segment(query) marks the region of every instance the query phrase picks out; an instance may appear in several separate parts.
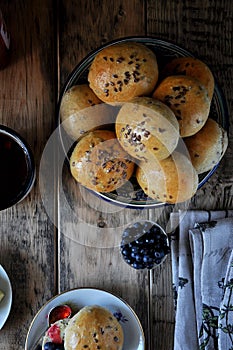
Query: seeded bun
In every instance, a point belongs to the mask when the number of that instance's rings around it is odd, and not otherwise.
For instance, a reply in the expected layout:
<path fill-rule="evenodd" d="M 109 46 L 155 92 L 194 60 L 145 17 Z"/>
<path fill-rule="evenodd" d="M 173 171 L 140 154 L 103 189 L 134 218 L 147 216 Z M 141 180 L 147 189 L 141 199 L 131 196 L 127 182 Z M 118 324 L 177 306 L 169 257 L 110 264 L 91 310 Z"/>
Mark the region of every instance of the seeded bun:
<path fill-rule="evenodd" d="M 132 176 L 134 169 L 134 164 L 130 159 L 129 155 L 123 150 L 118 141 L 114 132 L 106 130 L 97 130 L 87 134 L 78 142 L 73 151 L 70 160 L 70 167 L 72 175 L 76 180 L 84 186 L 92 190 L 100 192 L 110 192 L 121 186 Z"/>
<path fill-rule="evenodd" d="M 115 117 L 116 113 L 112 107 L 103 103 L 94 93 L 90 88 L 88 84 L 83 84 L 71 87 L 64 95 L 61 102 L 60 111 L 60 116 L 63 127 L 73 140 L 77 140 L 85 134 L 86 132 L 97 129 L 106 129 L 106 126 L 115 122 Z"/>
<path fill-rule="evenodd" d="M 152 153 L 157 159 L 163 159 L 169 156 L 177 146 L 179 138 L 179 124 L 172 110 L 163 103 L 150 97 L 137 97 L 129 102 L 124 103 L 117 116 L 115 126 L 116 130 L 116 134 L 121 145 L 130 155 L 140 160 L 147 160 Z"/>
<path fill-rule="evenodd" d="M 210 100 L 212 99 L 214 90 L 214 78 L 212 73 L 208 66 L 205 63 L 198 59 L 191 57 L 180 57 L 173 60 L 166 65 L 162 73 L 164 76 L 177 75 L 185 75 L 193 77 L 200 81 L 201 84 L 206 87 Z"/>
<path fill-rule="evenodd" d="M 73 316 L 68 325 L 65 332 L 65 340 L 64 344 L 65 350 L 81 350 L 85 349 L 92 350 L 100 349 L 107 350 L 122 350 L 123 347 L 124 337 L 123 331 L 121 326 L 117 319 L 112 315 L 110 311 L 102 307 L 98 306 L 86 306 L 81 309 L 77 314 Z"/>
<path fill-rule="evenodd" d="M 210 100 L 206 88 L 195 78 L 183 75 L 179 75 L 177 76 L 169 76 L 162 81 L 153 93 L 153 97 L 163 102 L 172 109 L 179 123 L 181 137 L 185 137 L 190 136 L 198 132 L 204 125 L 208 117 L 210 109 Z"/>
<path fill-rule="evenodd" d="M 136 171 L 136 177 L 139 184 L 146 194 L 153 199 L 155 199 L 162 203 L 164 202 L 172 204 L 183 202 L 191 198 L 196 192 L 198 185 L 198 176 L 189 159 L 184 155 L 175 151 L 172 155 L 165 159 L 159 161 L 154 157 L 147 162 L 141 162 Z"/>
<path fill-rule="evenodd" d="M 203 128 L 196 134 L 190 137 L 185 138 L 184 141 L 186 145 L 189 152 L 192 163 L 196 170 L 198 174 L 200 174 L 210 170 L 220 161 L 224 154 L 227 148 L 228 143 L 228 139 L 227 132 L 214 120 L 209 118 Z"/>
<path fill-rule="evenodd" d="M 89 70 L 88 79 L 91 88 L 101 101 L 112 104 L 111 103 L 128 101 L 136 96 L 147 95 L 151 94 L 154 89 L 158 79 L 158 68 L 156 56 L 152 51 L 143 44 L 132 42 L 127 42 L 108 46 L 99 52 L 94 59 Z"/>

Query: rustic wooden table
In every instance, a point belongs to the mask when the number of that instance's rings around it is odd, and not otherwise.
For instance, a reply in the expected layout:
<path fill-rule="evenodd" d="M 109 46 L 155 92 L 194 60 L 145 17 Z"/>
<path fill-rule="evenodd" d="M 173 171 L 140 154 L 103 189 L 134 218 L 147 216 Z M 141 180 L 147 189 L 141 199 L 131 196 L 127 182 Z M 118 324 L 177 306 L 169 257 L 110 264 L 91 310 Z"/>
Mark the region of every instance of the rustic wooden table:
<path fill-rule="evenodd" d="M 67 235 L 67 229 L 72 223 L 68 222 L 60 204 L 60 185 L 56 178 L 50 191 L 53 199 L 49 210 L 43 206 L 39 181 L 39 172 L 40 162 L 45 145 L 55 127 L 56 106 L 60 89 L 74 67 L 87 53 L 110 40 L 131 35 L 146 35 L 172 41 L 191 51 L 200 58 L 208 62 L 225 94 L 228 103 L 230 116 L 232 123 L 233 97 L 233 11 L 232 2 L 227 0 L 185 0 L 168 1 L 160 0 L 80 0 L 60 1 L 42 0 L 10 1 L 0 0 L 0 7 L 4 14 L 12 39 L 12 57 L 9 66 L 0 73 L 0 123 L 13 128 L 21 134 L 32 147 L 35 157 L 37 169 L 37 178 L 33 189 L 28 197 L 20 203 L 0 213 L 0 262 L 8 273 L 11 280 L 13 292 L 13 301 L 11 313 L 0 334 L 1 350 L 23 350 L 28 328 L 35 314 L 45 302 L 58 293 L 76 287 L 91 287 L 102 288 L 124 298 L 136 311 L 144 329 L 148 350 L 162 349 L 169 350 L 173 348 L 174 320 L 170 256 L 161 267 L 151 272 L 137 271 L 127 266 L 122 260 L 117 246 L 105 244 L 105 248 L 96 248 L 94 244 L 83 245 L 82 238 L 78 244 Z M 78 214 L 81 222 L 87 223 L 87 227 L 100 236 L 106 235 L 139 217 L 157 220 L 165 227 L 172 208 L 141 210 L 119 208 L 104 202 L 84 191 L 77 197 Z M 205 209 L 220 209 L 233 208 L 233 174 L 232 170 L 233 152 L 233 136 L 230 128 L 230 143 L 226 154 L 215 174 L 208 181 L 197 193 L 190 203 L 190 208 Z M 83 226 L 78 223 L 77 230 L 83 230 Z"/>

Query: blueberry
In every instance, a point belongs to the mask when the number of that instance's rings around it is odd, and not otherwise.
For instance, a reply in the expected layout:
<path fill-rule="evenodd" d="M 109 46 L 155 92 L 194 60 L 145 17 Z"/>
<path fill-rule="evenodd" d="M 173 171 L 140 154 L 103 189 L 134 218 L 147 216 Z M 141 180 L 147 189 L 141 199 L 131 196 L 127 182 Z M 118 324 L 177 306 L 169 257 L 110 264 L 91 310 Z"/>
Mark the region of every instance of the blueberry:
<path fill-rule="evenodd" d="M 162 264 L 161 263 L 162 260 L 160 258 L 156 258 L 154 261 L 156 265 Z"/>
<path fill-rule="evenodd" d="M 145 265 L 141 263 L 137 262 L 135 262 L 132 264 L 132 268 L 133 267 L 136 269 L 144 269 L 145 267 Z"/>
<path fill-rule="evenodd" d="M 164 234 L 162 237 L 161 235 L 160 243 L 164 245 L 165 246 L 167 246 L 167 238 Z"/>
<path fill-rule="evenodd" d="M 146 268 L 149 269 L 153 269 L 155 265 L 154 262 L 152 263 L 147 263 Z"/>
<path fill-rule="evenodd" d="M 137 262 L 142 262 L 143 258 L 144 257 L 140 254 L 136 254 L 135 259 Z"/>
<path fill-rule="evenodd" d="M 142 255 L 146 255 L 150 254 L 150 250 L 149 247 L 142 247 L 140 251 Z"/>
<path fill-rule="evenodd" d="M 153 263 L 153 258 L 152 257 L 148 255 L 144 255 L 143 258 L 143 262 L 147 264 L 149 263 L 149 264 Z"/>
<path fill-rule="evenodd" d="M 161 250 L 160 251 L 156 251 L 155 250 L 154 255 L 156 259 L 161 259 L 165 256 L 164 251 L 165 250 Z"/>
<path fill-rule="evenodd" d="M 56 344 L 52 342 L 47 342 L 44 346 L 44 350 L 64 350 L 64 344 Z"/>
<path fill-rule="evenodd" d="M 134 261 L 134 259 L 130 258 L 126 258 L 125 260 L 130 266 Z"/>
<path fill-rule="evenodd" d="M 142 237 L 139 237 L 139 238 L 135 240 L 135 243 L 138 245 L 143 245 L 144 243 L 144 241 Z"/>
<path fill-rule="evenodd" d="M 140 251 L 140 248 L 139 247 L 135 245 L 136 246 L 133 245 L 131 249 L 131 251 L 136 253 Z"/>
<path fill-rule="evenodd" d="M 128 246 L 126 245 L 127 246 L 123 246 L 122 253 L 123 255 L 127 256 L 129 254 L 130 250 Z"/>
<path fill-rule="evenodd" d="M 150 244 L 151 240 L 151 238 L 149 237 L 145 237 L 145 241 L 143 241 L 147 244 Z"/>
<path fill-rule="evenodd" d="M 134 259 L 136 259 L 137 254 L 138 256 L 137 252 L 135 252 L 133 251 L 132 253 L 132 250 L 130 256 Z"/>

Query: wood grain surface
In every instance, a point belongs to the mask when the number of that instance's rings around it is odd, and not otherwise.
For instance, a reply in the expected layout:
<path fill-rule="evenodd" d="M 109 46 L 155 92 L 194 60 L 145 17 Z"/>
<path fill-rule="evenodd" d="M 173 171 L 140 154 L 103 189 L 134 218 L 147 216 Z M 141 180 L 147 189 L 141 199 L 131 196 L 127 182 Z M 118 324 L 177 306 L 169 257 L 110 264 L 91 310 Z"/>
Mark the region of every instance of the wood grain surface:
<path fill-rule="evenodd" d="M 54 147 L 45 165 L 51 180 L 43 189 L 39 181 L 41 161 L 46 144 L 56 126 L 56 109 L 59 93 L 72 70 L 91 51 L 111 40 L 128 36 L 146 35 L 171 41 L 189 50 L 198 57 L 208 63 L 226 97 L 230 116 L 229 147 L 217 170 L 204 186 L 200 188 L 187 207 L 197 209 L 233 209 L 233 137 L 232 132 L 233 92 L 233 9 L 231 1 L 225 0 L 175 0 L 109 0 L 30 1 L 0 0 L 0 5 L 11 33 L 12 41 L 11 63 L 0 74 L 0 123 L 15 129 L 28 141 L 35 155 L 37 178 L 33 189 L 27 198 L 13 207 L 0 212 L 0 262 L 7 271 L 12 282 L 13 302 L 11 313 L 0 335 L 0 350 L 23 350 L 29 325 L 39 308 L 55 294 L 75 287 L 97 287 L 112 292 L 125 299 L 135 310 L 142 324 L 146 339 L 146 350 L 172 350 L 173 346 L 174 319 L 170 255 L 160 267 L 150 272 L 134 270 L 123 262 L 119 250 L 119 244 L 124 226 L 140 218 L 157 221 L 166 229 L 170 211 L 187 208 L 186 204 L 155 209 L 139 210 L 115 206 L 78 187 L 71 177 L 66 165 L 57 172 L 57 155 L 62 161 L 63 153 Z"/>
<path fill-rule="evenodd" d="M 27 198 L 13 207 L 0 212 L 0 263 L 8 273 L 12 284 L 13 295 L 12 312 L 0 335 L 0 348 L 4 350 L 23 349 L 27 332 L 32 319 L 42 304 L 56 293 L 54 275 L 54 227 L 43 206 L 41 200 L 38 179 L 39 165 L 42 152 L 46 142 L 54 126 L 54 115 L 56 99 L 56 87 L 54 78 L 56 73 L 54 51 L 54 20 L 52 4 L 46 1 L 33 1 L 33 7 L 31 1 L 20 2 L 16 1 L 1 1 L 0 5 L 11 34 L 11 62 L 0 74 L 0 123 L 14 129 L 22 135 L 30 145 L 35 157 L 37 177 L 33 189 Z"/>

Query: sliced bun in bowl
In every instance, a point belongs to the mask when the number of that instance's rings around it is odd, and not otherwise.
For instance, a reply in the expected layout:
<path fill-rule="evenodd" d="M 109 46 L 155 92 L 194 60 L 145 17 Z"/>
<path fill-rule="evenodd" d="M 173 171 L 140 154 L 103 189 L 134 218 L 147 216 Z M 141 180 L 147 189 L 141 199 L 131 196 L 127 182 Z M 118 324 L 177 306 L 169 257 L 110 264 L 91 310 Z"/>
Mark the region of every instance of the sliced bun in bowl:
<path fill-rule="evenodd" d="M 123 102 L 131 99 L 136 96 L 147 95 L 151 94 L 154 89 L 158 79 L 158 70 L 157 59 L 154 53 L 144 44 L 133 42 L 123 42 L 106 47 L 97 53 L 90 67 L 88 78 L 90 86 L 99 99 L 107 103 Z"/>
<path fill-rule="evenodd" d="M 134 164 L 129 156 L 120 145 L 113 131 L 105 130 L 97 130 L 90 132 L 84 136 L 80 140 L 76 145 L 70 157 L 70 165 L 71 173 L 76 180 L 77 181 L 84 186 L 92 190 L 99 192 L 110 192 L 121 186 L 132 176 L 134 169 Z"/>
<path fill-rule="evenodd" d="M 87 132 L 92 130 L 105 128 L 106 130 L 107 125 L 113 124 L 115 121 L 116 112 L 112 106 L 103 103 L 94 93 L 90 88 L 88 84 L 82 84 L 80 85 L 76 85 L 72 87 L 66 92 L 62 98 L 60 108 L 60 116 L 62 125 L 67 133 L 72 139 L 77 140 L 81 137 Z"/>
<path fill-rule="evenodd" d="M 93 350 L 100 349 L 107 350 L 122 350 L 123 347 L 124 337 L 123 331 L 121 325 L 111 312 L 103 307 L 94 305 L 92 306 L 86 306 L 81 309 L 77 314 L 72 317 L 66 329 L 65 334 L 64 344 L 65 350 L 81 350 L 86 349 Z"/>
<path fill-rule="evenodd" d="M 195 78 L 200 81 L 200 82 L 207 90 L 210 100 L 212 99 L 214 90 L 214 84 L 215 84 L 213 75 L 211 71 L 207 65 L 202 61 L 196 58 L 192 57 L 180 57 L 174 59 L 165 66 L 161 74 L 165 77 L 175 75 L 186 75 Z"/>
<path fill-rule="evenodd" d="M 140 160 L 148 160 L 151 154 L 155 156 L 158 159 L 163 159 L 169 156 L 173 152 L 177 145 L 180 137 L 179 132 L 179 124 L 172 110 L 163 103 L 150 97 L 137 97 L 123 104 L 117 116 L 115 125 L 117 137 L 122 147 L 132 156 Z"/>
<path fill-rule="evenodd" d="M 210 109 L 210 100 L 206 88 L 195 78 L 183 75 L 178 75 L 176 76 L 170 76 L 164 79 L 155 90 L 153 94 L 153 97 L 163 102 L 172 109 L 179 123 L 181 137 L 191 136 L 200 130 L 204 125 L 208 117 Z"/>
<path fill-rule="evenodd" d="M 148 196 L 161 202 L 164 202 L 172 204 L 183 202 L 189 199 L 196 193 L 198 186 L 198 176 L 189 159 L 181 153 L 175 151 L 167 158 L 160 161 L 153 157 L 147 162 L 140 162 L 140 163 L 136 170 L 136 177 L 139 184 L 144 191 Z"/>
<path fill-rule="evenodd" d="M 227 131 L 220 126 L 217 122 L 210 118 L 208 120 L 200 131 L 194 135 L 183 139 L 189 152 L 192 163 L 196 170 L 198 174 L 206 172 L 212 169 L 216 165 L 217 165 L 223 156 L 227 148 L 228 140 Z"/>

